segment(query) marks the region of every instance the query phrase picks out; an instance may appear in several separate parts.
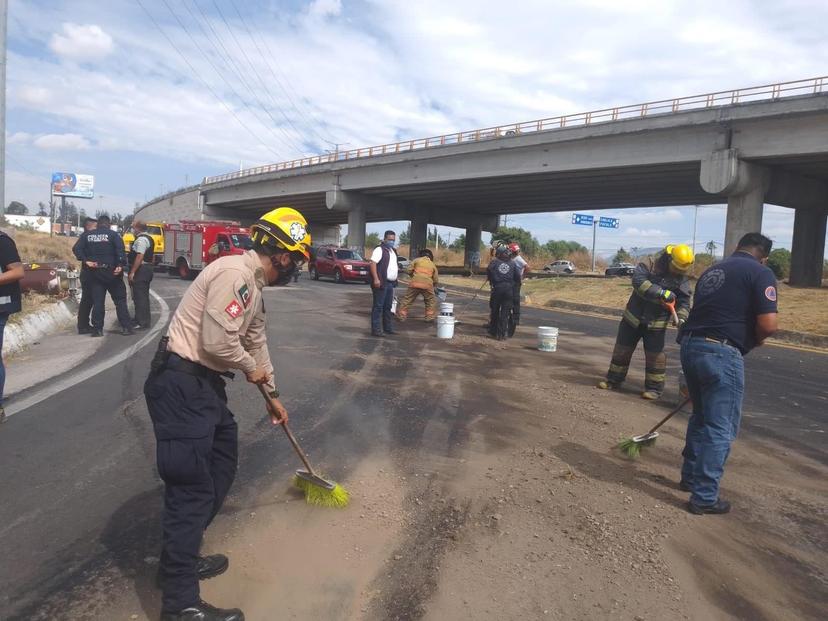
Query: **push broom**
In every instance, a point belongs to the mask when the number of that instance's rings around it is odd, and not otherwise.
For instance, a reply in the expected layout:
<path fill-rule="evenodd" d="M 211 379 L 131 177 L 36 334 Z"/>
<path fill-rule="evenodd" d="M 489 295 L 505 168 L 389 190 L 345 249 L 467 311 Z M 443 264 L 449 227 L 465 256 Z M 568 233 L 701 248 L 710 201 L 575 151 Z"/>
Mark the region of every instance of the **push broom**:
<path fill-rule="evenodd" d="M 337 483 L 324 479 L 315 472 L 308 459 L 286 422 L 281 424 L 292 446 L 306 468 L 296 470 L 293 480 L 293 485 L 302 491 L 308 504 L 338 508 L 346 507 L 349 502 L 349 493 Z M 264 385 L 258 384 L 259 389 L 267 404 L 270 411 L 275 412 L 276 408 L 272 404 L 273 400 L 268 393 Z"/>
<path fill-rule="evenodd" d="M 629 458 L 634 459 L 638 457 L 642 449 L 654 445 L 659 434 L 657 430 L 691 401 L 690 397 L 686 397 L 682 402 L 649 431 L 645 434 L 631 437 L 620 442 L 617 446 L 621 452 Z M 673 321 L 677 326 L 679 322 L 675 309 L 675 301 L 664 305 L 670 310 Z"/>
<path fill-rule="evenodd" d="M 642 435 L 634 436 L 620 442 L 617 446 L 623 454 L 632 459 L 637 458 L 640 454 L 642 448 L 649 447 L 654 445 L 659 435 L 657 430 L 684 407 L 690 402 L 690 397 L 686 398 L 675 408 L 648 432 Z"/>

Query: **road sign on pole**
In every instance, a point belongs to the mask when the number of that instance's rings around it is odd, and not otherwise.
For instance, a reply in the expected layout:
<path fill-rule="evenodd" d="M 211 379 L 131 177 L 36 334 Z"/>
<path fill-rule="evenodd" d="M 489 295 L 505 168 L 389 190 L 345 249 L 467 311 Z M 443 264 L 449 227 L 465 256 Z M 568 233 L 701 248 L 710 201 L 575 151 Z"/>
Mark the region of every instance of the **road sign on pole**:
<path fill-rule="evenodd" d="M 618 229 L 620 225 L 620 219 L 616 218 L 606 217 L 601 216 L 599 220 L 599 226 L 603 228 L 609 228 Z"/>
<path fill-rule="evenodd" d="M 572 213 L 572 224 L 581 225 L 592 226 L 594 221 L 594 217 L 588 214 L 584 214 Z"/>

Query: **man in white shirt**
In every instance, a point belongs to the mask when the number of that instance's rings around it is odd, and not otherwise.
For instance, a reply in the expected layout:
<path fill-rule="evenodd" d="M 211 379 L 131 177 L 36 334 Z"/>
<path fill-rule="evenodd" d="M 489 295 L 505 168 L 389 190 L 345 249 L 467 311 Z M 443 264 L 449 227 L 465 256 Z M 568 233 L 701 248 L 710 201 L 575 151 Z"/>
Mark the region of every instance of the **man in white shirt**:
<path fill-rule="evenodd" d="M 150 328 L 151 322 L 149 292 L 154 270 L 154 241 L 150 235 L 146 233 L 146 226 L 143 222 L 135 221 L 132 228 L 135 235 L 128 257 L 129 272 L 128 281 L 132 290 L 132 294 L 135 311 L 135 321 L 137 329 L 146 330 Z"/>
<path fill-rule="evenodd" d="M 509 245 L 509 249 L 512 255 L 512 261 L 515 265 L 520 276 L 520 281 L 515 284 L 513 298 L 513 317 L 515 326 L 519 324 L 520 318 L 520 305 L 522 281 L 524 277 L 528 272 L 528 263 L 520 254 L 521 250 L 519 244 L 514 242 Z"/>
<path fill-rule="evenodd" d="M 397 256 L 394 246 L 396 239 L 395 231 L 388 231 L 384 233 L 383 242 L 373 250 L 370 260 L 370 271 L 372 279 L 373 303 L 371 318 L 372 336 L 382 337 L 386 334 L 394 334 L 391 309 L 398 276 L 398 265 Z"/>

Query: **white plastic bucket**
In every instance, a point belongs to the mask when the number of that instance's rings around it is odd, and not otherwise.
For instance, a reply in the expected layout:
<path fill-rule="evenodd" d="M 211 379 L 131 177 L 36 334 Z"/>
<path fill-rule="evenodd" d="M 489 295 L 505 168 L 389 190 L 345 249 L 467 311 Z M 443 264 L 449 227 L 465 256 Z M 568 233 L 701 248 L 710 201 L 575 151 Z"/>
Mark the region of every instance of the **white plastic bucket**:
<path fill-rule="evenodd" d="M 439 309 L 439 314 L 443 316 L 454 316 L 454 303 L 441 302 Z"/>
<path fill-rule="evenodd" d="M 440 315 L 436 318 L 437 326 L 437 337 L 443 339 L 449 339 L 453 338 L 454 333 L 455 321 L 453 316 Z"/>
<path fill-rule="evenodd" d="M 555 327 L 550 327 L 540 326 L 537 331 L 538 339 L 538 350 L 550 352 L 555 352 L 557 348 L 558 333 L 559 329 Z"/>
<path fill-rule="evenodd" d="M 392 302 L 391 308 L 391 312 L 392 314 L 396 314 L 397 307 L 398 303 L 398 300 L 396 296 L 394 296 Z"/>

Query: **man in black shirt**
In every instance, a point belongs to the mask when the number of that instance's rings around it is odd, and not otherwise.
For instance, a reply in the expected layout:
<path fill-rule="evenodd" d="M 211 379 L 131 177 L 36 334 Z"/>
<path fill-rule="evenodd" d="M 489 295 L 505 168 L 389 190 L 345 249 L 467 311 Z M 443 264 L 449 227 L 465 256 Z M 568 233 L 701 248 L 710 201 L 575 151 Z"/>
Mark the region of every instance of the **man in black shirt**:
<path fill-rule="evenodd" d="M 738 431 L 744 387 L 744 369 L 743 356 L 777 330 L 777 283 L 772 271 L 766 265 L 773 241 L 758 233 L 750 233 L 743 237 L 733 255 L 707 269 L 698 280 L 693 307 L 679 337 L 681 345 L 681 361 L 693 406 L 693 413 L 688 424 L 680 488 L 692 492 L 687 509 L 693 514 L 728 513 L 731 504 L 719 497 L 719 485 L 727 458 Z"/>
<path fill-rule="evenodd" d="M 127 303 L 126 289 L 123 278 L 124 269 L 127 264 L 124 246 L 121 236 L 110 228 L 110 220 L 108 216 L 103 215 L 98 218 L 98 225 L 96 229 L 83 233 L 77 244 L 76 255 L 90 271 L 89 278 L 92 294 L 92 337 L 102 337 L 105 317 L 105 299 L 108 291 L 115 304 L 118 319 L 122 327 L 122 335 L 133 335 L 133 323 L 128 310 Z"/>
<path fill-rule="evenodd" d="M 491 312 L 489 330 L 490 335 L 498 340 L 506 340 L 508 333 L 508 318 L 513 309 L 515 287 L 519 285 L 521 276 L 516 265 L 511 260 L 511 252 L 507 246 L 503 245 L 496 248 L 496 255 L 487 268 L 487 278 L 491 285 L 490 306 Z"/>
<path fill-rule="evenodd" d="M 24 276 L 24 270 L 15 243 L 11 237 L 0 231 L 0 350 L 2 350 L 4 329 L 10 315 L 21 310 L 21 291 L 19 282 Z M 3 393 L 5 381 L 5 367 L 0 355 L 0 423 L 5 422 L 6 416 L 3 406 Z"/>
<path fill-rule="evenodd" d="M 78 333 L 82 335 L 92 333 L 92 328 L 90 322 L 90 316 L 92 308 L 92 288 L 89 284 L 90 269 L 86 266 L 77 252 L 82 234 L 76 242 L 73 248 L 73 253 L 77 259 L 81 262 L 80 274 L 81 294 L 81 299 L 78 308 L 78 318 L 77 323 Z M 97 219 L 89 217 L 84 220 L 84 232 L 93 231 L 97 226 Z"/>

